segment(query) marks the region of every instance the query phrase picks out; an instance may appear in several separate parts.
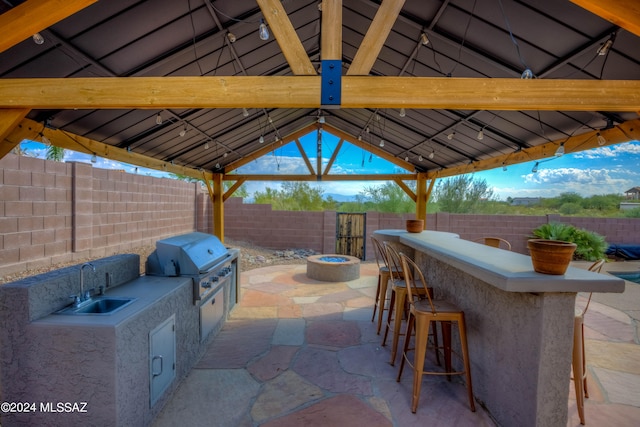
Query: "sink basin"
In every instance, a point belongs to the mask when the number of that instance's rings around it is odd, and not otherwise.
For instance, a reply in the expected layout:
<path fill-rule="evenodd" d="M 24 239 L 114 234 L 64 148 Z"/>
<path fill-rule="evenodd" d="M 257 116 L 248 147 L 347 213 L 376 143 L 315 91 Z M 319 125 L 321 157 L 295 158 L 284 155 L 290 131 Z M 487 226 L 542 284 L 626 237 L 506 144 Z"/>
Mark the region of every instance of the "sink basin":
<path fill-rule="evenodd" d="M 135 298 L 120 297 L 96 297 L 83 303 L 79 306 L 74 306 L 66 308 L 56 312 L 56 314 L 75 315 L 110 315 L 122 309 L 134 301 L 135 301 Z"/>

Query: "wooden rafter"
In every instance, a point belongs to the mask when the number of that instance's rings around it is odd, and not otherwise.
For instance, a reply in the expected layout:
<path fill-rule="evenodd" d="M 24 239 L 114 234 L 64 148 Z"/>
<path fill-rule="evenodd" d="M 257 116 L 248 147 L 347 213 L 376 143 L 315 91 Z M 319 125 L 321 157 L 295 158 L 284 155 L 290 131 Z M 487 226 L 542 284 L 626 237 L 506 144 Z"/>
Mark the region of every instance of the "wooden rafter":
<path fill-rule="evenodd" d="M 640 36 L 640 2 L 637 0 L 569 0 L 573 3 L 629 31 L 637 36 Z"/>
<path fill-rule="evenodd" d="M 328 175 L 331 168 L 336 159 L 339 152 L 343 144 L 344 140 L 345 139 L 340 139 L 331 156 L 322 174 L 324 176 Z"/>
<path fill-rule="evenodd" d="M 236 76 L 232 77 L 151 77 L 129 78 L 62 78 L 0 79 L 0 108 L 61 109 L 252 108 L 320 108 L 321 77 L 317 76 Z M 342 80 L 342 108 L 392 108 L 490 110 L 613 111 L 640 111 L 640 80 L 570 80 L 392 77 L 344 76 Z"/>
<path fill-rule="evenodd" d="M 315 172 L 307 155 L 298 138 L 296 138 L 295 141 L 297 147 L 310 173 L 312 174 Z"/>
<path fill-rule="evenodd" d="M 405 2 L 405 0 L 383 0 L 352 62 L 348 70 L 347 75 L 368 75 L 372 68 Z"/>
<path fill-rule="evenodd" d="M 10 142 L 5 139 L 24 118 L 25 118 L 29 111 L 28 109 L 5 109 L 0 111 L 0 158 L 2 158 L 16 147 L 21 141 L 14 142 Z"/>
<path fill-rule="evenodd" d="M 471 164 L 448 168 L 438 171 L 429 172 L 426 176 L 430 179 L 453 176 L 485 170 L 493 169 L 505 166 L 553 157 L 559 145 L 563 144 L 567 154 L 583 151 L 599 147 L 598 134 L 605 138 L 604 145 L 611 145 L 640 139 L 640 118 L 617 125 L 610 129 L 598 131 L 593 131 L 525 149 L 512 153 L 478 161 Z"/>
<path fill-rule="evenodd" d="M 150 169 L 158 170 L 199 179 L 212 180 L 211 172 L 176 165 L 122 149 L 58 129 L 45 128 L 42 124 L 29 119 L 23 119 L 5 139 L 1 144 L 18 144 L 24 140 L 40 140 L 42 135 L 46 136 L 54 146 L 88 154 L 95 154 L 101 157 Z"/>
<path fill-rule="evenodd" d="M 294 75 L 316 75 L 317 73 L 310 60 L 282 4 L 280 0 L 257 0 L 265 18 L 288 63 L 292 70 Z"/>
<path fill-rule="evenodd" d="M 0 52 L 2 52 L 43 30 L 98 1 L 96 0 L 29 0 L 0 15 L 0 28 L 2 28 L 2 37 L 0 37 Z"/>
<path fill-rule="evenodd" d="M 400 179 L 395 179 L 394 181 L 415 203 L 417 199 L 416 193 Z"/>
<path fill-rule="evenodd" d="M 322 60 L 342 60 L 342 0 L 323 0 L 321 4 L 322 9 L 321 50 Z"/>

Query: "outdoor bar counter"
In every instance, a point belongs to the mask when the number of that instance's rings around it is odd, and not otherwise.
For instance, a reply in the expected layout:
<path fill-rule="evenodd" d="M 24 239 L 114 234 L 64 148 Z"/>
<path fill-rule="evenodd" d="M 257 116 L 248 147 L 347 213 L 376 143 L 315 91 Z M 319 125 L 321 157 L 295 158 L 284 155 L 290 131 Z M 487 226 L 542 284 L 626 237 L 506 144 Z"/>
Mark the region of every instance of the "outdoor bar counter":
<path fill-rule="evenodd" d="M 429 285 L 434 288 L 436 297 L 454 302 L 465 312 L 474 396 L 501 426 L 532 426 L 547 427 L 567 425 L 573 332 L 574 309 L 577 292 L 604 292 L 623 293 L 625 281 L 609 275 L 593 273 L 579 268 L 569 267 L 565 275 L 558 276 L 536 273 L 528 256 L 461 239 L 456 234 L 431 231 L 411 233 L 401 230 L 377 230 L 373 235 L 381 240 L 392 242 L 398 250 L 413 258 L 422 270 Z M 461 402 L 460 410 L 469 410 L 467 402 Z M 432 392 L 425 387 L 423 393 Z"/>

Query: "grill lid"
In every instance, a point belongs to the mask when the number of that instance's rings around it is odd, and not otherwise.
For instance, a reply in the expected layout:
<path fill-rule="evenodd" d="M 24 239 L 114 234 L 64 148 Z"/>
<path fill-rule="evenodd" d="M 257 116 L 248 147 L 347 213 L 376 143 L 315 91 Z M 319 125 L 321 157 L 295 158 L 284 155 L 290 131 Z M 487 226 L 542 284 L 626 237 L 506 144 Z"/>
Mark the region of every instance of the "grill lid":
<path fill-rule="evenodd" d="M 194 275 L 205 273 L 209 270 L 223 258 L 228 255 L 228 250 L 220 241 L 216 236 L 199 232 L 186 233 L 187 234 L 170 237 L 156 242 L 156 251 L 157 261 L 164 274 L 169 276 L 182 275 Z"/>

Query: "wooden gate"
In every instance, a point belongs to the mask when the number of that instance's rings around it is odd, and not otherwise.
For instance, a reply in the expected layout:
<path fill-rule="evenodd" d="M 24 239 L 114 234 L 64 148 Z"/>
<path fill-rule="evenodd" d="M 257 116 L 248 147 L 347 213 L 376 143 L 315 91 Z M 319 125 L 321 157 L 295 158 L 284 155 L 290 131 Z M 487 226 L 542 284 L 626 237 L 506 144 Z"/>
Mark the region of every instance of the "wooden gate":
<path fill-rule="evenodd" d="M 336 246 L 336 253 L 339 254 L 353 256 L 365 260 L 365 225 L 366 213 L 337 213 Z"/>

